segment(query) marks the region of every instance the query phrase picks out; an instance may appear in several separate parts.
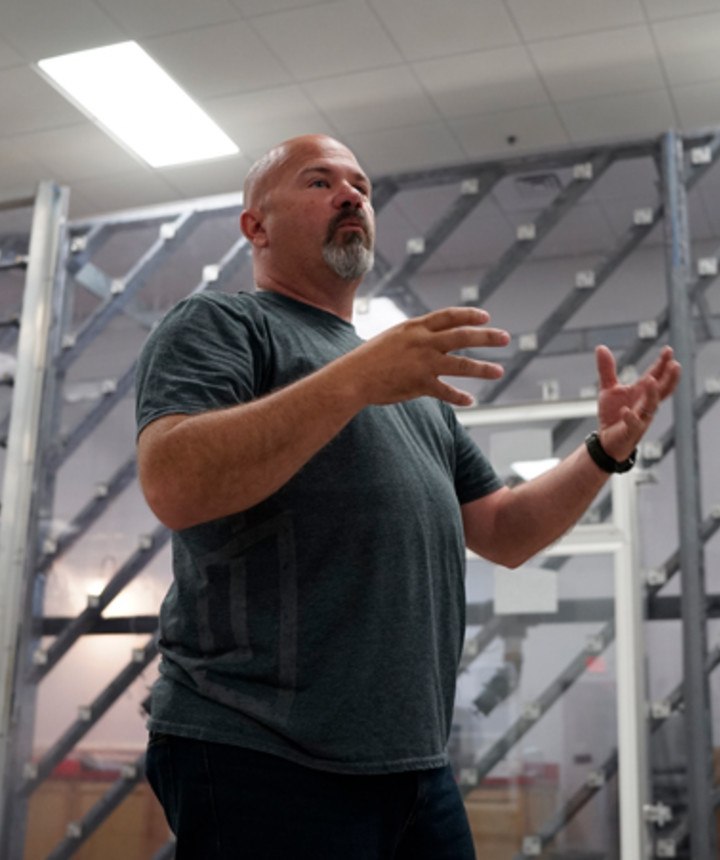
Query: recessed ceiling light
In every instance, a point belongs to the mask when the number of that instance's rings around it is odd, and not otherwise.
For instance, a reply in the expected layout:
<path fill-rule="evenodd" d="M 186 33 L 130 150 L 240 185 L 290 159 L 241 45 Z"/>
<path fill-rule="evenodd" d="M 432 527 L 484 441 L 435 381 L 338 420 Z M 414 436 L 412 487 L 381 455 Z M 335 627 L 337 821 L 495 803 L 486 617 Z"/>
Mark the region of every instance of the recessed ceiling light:
<path fill-rule="evenodd" d="M 136 42 L 129 41 L 41 60 L 38 64 L 39 71 L 67 98 L 120 143 L 133 151 L 154 168 L 210 159 L 238 153 L 239 148 Z"/>

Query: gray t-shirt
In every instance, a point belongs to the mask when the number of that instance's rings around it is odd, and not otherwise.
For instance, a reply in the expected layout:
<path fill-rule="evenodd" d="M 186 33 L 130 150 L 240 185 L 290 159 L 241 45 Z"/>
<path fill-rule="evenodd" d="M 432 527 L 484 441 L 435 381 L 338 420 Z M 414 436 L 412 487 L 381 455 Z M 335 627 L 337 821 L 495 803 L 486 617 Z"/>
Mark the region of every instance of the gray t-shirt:
<path fill-rule="evenodd" d="M 502 484 L 447 405 L 428 397 L 395 405 L 366 407 L 274 495 L 247 511 L 186 529 L 172 535 L 174 581 L 161 607 L 161 674 L 153 693 L 150 729 L 257 749 L 331 772 L 380 773 L 442 766 L 447 760 L 445 749 L 451 723 L 457 666 L 464 636 L 464 546 L 460 505 L 499 488 Z M 137 379 L 138 430 L 163 415 L 221 409 L 248 401 L 303 377 L 362 343 L 353 326 L 331 314 L 274 293 L 199 294 L 176 305 L 150 337 L 140 357 Z"/>

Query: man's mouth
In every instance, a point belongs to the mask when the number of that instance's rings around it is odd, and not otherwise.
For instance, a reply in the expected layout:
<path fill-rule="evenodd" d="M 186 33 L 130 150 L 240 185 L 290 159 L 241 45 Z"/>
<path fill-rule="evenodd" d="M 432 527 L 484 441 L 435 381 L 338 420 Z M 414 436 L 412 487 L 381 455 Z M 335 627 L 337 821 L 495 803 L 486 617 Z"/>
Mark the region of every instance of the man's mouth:
<path fill-rule="evenodd" d="M 371 236 L 368 223 L 361 215 L 355 214 L 352 215 L 346 214 L 337 218 L 330 223 L 328 231 L 327 242 L 332 242 L 337 237 L 343 244 L 348 243 L 361 243 L 364 247 L 369 247 L 371 242 Z"/>

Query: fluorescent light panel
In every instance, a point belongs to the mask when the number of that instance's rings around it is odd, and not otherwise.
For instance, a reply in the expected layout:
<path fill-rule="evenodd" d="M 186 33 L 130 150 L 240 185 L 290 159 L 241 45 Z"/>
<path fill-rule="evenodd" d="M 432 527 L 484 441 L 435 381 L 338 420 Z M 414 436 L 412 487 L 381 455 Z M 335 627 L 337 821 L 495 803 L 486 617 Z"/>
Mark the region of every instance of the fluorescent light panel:
<path fill-rule="evenodd" d="M 42 60 L 38 64 L 39 69 L 63 94 L 112 136 L 155 168 L 220 157 L 238 153 L 238 147 L 136 42 L 130 41 Z"/>

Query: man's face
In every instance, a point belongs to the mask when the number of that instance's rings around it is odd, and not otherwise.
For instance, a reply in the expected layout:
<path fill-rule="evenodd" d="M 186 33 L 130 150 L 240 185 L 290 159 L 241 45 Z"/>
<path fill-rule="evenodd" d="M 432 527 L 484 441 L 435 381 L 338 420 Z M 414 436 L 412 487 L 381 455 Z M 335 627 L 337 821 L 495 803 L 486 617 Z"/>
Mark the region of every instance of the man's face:
<path fill-rule="evenodd" d="M 358 280 L 372 267 L 375 229 L 374 214 L 370 200 L 371 187 L 368 179 L 349 150 L 331 138 L 311 137 L 292 142 L 285 157 L 269 174 L 261 197 L 260 208 L 263 212 L 269 247 L 275 257 L 279 255 L 288 263 L 322 259 L 331 270 L 348 282 Z"/>

